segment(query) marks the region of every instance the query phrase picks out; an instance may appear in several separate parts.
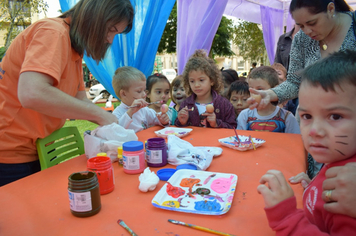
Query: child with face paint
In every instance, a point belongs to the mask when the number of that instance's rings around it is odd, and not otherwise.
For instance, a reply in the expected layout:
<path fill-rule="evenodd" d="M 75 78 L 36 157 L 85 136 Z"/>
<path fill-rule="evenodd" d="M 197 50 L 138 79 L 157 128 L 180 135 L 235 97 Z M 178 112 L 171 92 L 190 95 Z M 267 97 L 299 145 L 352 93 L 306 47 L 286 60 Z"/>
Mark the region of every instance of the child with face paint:
<path fill-rule="evenodd" d="M 299 111 L 301 133 L 306 150 L 319 162 L 324 164 L 318 175 L 311 181 L 304 172 L 288 180 L 292 183 L 301 183 L 306 188 L 303 196 L 304 210 L 296 209 L 296 202 L 293 191 L 280 171 L 270 170 L 260 179 L 261 185 L 256 189 L 263 196 L 265 203 L 265 209 L 270 226 L 279 235 L 353 235 L 356 231 L 356 219 L 348 216 L 327 212 L 324 208 L 324 202 L 334 202 L 333 190 L 323 191 L 323 182 L 326 178 L 325 173 L 330 167 L 343 166 L 356 160 L 356 83 L 356 55 L 354 51 L 337 52 L 305 69 L 303 73 L 299 93 Z"/>

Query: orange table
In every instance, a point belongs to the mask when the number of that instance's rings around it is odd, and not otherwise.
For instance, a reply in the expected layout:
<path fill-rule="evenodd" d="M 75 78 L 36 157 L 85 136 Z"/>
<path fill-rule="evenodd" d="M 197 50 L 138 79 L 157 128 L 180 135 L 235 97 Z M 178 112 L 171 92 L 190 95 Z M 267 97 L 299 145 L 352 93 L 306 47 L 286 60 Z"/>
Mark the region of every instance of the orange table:
<path fill-rule="evenodd" d="M 129 175 L 124 173 L 122 168 L 114 162 L 115 182 L 115 188 L 113 192 L 101 196 L 102 208 L 98 214 L 87 218 L 79 218 L 72 215 L 70 211 L 67 189 L 68 177 L 71 173 L 86 170 L 86 157 L 83 155 L 25 178 L 4 186 L 0 188 L 0 236 L 27 235 L 130 235 L 127 231 L 117 224 L 117 220 L 122 219 L 136 233 L 141 236 L 158 235 L 181 235 L 212 235 L 208 233 L 199 231 L 183 226 L 171 224 L 166 220 L 173 219 L 240 236 L 246 235 L 263 236 L 274 235 L 274 232 L 270 229 L 263 209 L 264 205 L 262 196 L 257 193 L 256 187 L 261 176 L 269 169 L 277 169 L 282 171 L 287 178 L 306 170 L 305 155 L 300 135 L 244 131 L 239 131 L 239 135 L 250 135 L 257 138 L 265 139 L 266 143 L 255 150 L 242 152 L 221 146 L 218 142 L 218 138 L 225 138 L 234 134 L 233 130 L 225 129 L 216 129 L 192 127 L 193 131 L 183 139 L 188 141 L 195 146 L 215 146 L 222 147 L 223 151 L 222 155 L 214 159 L 207 171 L 230 173 L 238 175 L 238 182 L 231 209 L 226 214 L 218 216 L 202 215 L 169 211 L 152 206 L 151 201 L 157 192 L 165 182 L 161 181 L 153 192 L 143 193 L 138 190 L 139 175 Z M 137 133 L 139 140 L 143 141 L 155 136 L 153 131 L 161 129 L 161 127 L 154 127 Z M 303 188 L 299 185 L 294 185 L 293 188 L 297 196 L 298 206 L 302 208 L 302 196 Z M 156 172 L 160 168 L 150 168 Z M 174 167 L 169 165 L 165 167 Z"/>

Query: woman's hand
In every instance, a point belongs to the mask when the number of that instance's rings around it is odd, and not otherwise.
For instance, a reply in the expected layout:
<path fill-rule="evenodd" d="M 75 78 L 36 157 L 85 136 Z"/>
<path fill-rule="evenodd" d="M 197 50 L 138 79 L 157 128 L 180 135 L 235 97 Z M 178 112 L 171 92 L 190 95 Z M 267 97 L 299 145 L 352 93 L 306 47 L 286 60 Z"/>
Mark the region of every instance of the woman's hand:
<path fill-rule="evenodd" d="M 306 173 L 302 172 L 297 175 L 290 178 L 289 177 L 289 182 L 293 184 L 296 184 L 301 183 L 301 184 L 304 189 L 308 186 L 311 181 L 311 180 Z"/>
<path fill-rule="evenodd" d="M 347 215 L 351 217 L 356 218 L 356 208 L 354 207 L 356 202 L 356 162 L 352 163 L 348 163 L 344 166 L 331 167 L 327 170 L 325 174 L 326 178 L 323 183 L 323 192 L 322 196 L 324 201 L 326 201 L 326 192 L 331 190 L 330 198 L 328 202 L 324 205 L 325 210 L 335 214 L 342 214 Z"/>
<path fill-rule="evenodd" d="M 178 118 L 179 122 L 183 125 L 186 125 L 187 121 L 188 121 L 189 117 L 188 107 L 186 105 L 185 107 L 181 109 L 178 113 Z"/>
<path fill-rule="evenodd" d="M 262 184 L 257 187 L 257 191 L 263 196 L 265 203 L 265 207 L 267 208 L 272 207 L 285 200 L 293 196 L 294 194 L 293 190 L 292 189 L 289 185 L 281 171 L 273 170 L 269 170 L 266 174 L 261 177 L 260 182 Z M 265 185 L 267 182 L 267 186 Z"/>
<path fill-rule="evenodd" d="M 251 95 L 249 99 L 248 97 L 247 103 L 249 104 L 249 108 L 252 110 L 256 108 L 258 109 L 262 109 L 266 107 L 270 102 L 274 101 L 278 101 L 278 98 L 276 94 L 271 90 L 257 90 L 250 88 L 249 90 Z M 259 101 L 258 102 L 256 98 L 260 96 L 261 96 L 261 100 Z"/>

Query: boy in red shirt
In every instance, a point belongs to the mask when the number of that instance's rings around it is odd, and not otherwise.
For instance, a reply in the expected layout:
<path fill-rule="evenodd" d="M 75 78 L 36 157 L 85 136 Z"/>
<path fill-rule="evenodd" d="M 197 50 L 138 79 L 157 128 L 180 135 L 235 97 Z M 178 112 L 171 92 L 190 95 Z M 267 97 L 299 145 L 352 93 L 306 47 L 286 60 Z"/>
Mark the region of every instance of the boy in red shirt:
<path fill-rule="evenodd" d="M 297 209 L 293 191 L 280 171 L 270 170 L 263 176 L 257 189 L 263 196 L 265 203 L 265 209 L 270 227 L 279 235 L 353 235 L 356 231 L 356 219 L 344 215 L 328 213 L 324 208 L 323 194 L 328 201 L 332 201 L 332 190 L 323 192 L 322 184 L 325 179 L 326 170 L 335 166 L 342 166 L 347 163 L 356 161 L 356 105 L 356 52 L 349 51 L 345 52 L 337 52 L 305 69 L 303 73 L 299 94 L 299 110 L 301 132 L 305 148 L 316 160 L 324 165 L 317 176 L 312 181 L 303 173 L 289 179 L 292 184 L 300 182 L 308 184 L 303 195 L 304 210 Z"/>

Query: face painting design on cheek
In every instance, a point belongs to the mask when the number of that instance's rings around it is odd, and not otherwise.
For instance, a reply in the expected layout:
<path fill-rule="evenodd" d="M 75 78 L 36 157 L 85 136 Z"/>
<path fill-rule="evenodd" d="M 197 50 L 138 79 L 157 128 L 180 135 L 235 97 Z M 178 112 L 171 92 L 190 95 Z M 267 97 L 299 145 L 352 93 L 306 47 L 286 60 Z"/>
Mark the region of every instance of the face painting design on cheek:
<path fill-rule="evenodd" d="M 336 140 L 336 143 L 344 146 L 348 146 L 348 143 L 344 142 L 345 141 L 340 141 Z M 335 138 L 341 138 L 341 140 L 344 138 L 348 138 L 348 136 L 346 135 L 338 135 L 340 136 L 335 136 Z M 334 149 L 342 155 L 345 156 L 345 154 L 339 150 L 338 149 Z"/>

